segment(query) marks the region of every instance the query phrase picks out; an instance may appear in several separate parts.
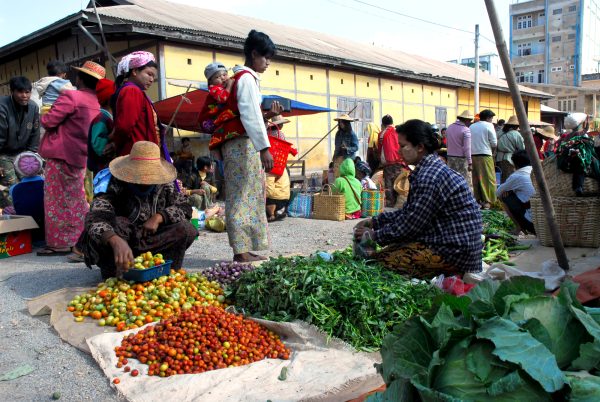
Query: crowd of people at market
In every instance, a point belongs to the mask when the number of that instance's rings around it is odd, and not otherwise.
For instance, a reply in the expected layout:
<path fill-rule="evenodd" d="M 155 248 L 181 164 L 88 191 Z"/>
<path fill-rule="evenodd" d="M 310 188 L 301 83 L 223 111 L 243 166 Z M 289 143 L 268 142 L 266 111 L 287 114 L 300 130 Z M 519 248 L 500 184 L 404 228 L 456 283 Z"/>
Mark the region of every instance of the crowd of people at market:
<path fill-rule="evenodd" d="M 190 222 L 194 208 L 205 218 L 220 218 L 228 235 L 234 261 L 248 262 L 266 259 L 257 253 L 269 249 L 268 223 L 285 219 L 292 194 L 288 170 L 273 175 L 274 160 L 270 151 L 273 141 L 286 141 L 283 126 L 291 121 L 282 116 L 283 106 L 275 101 L 268 110 L 261 109 L 260 75 L 268 69 L 277 48 L 267 34 L 251 30 L 244 44 L 245 63 L 232 68 L 233 76 L 221 62 L 209 63 L 204 72 L 209 88 L 208 100 L 199 111 L 202 131 L 211 134 L 209 155 L 195 156 L 189 138 L 183 138 L 178 152 L 169 152 L 164 125 L 160 121 L 147 92 L 159 75 L 154 54 L 139 50 L 124 56 L 118 64 L 115 82 L 107 79 L 104 67 L 89 60 L 78 68 L 74 87 L 66 78 L 68 67 L 58 60 L 48 63 L 48 76 L 32 84 L 25 76 L 10 79 L 11 95 L 0 98 L 0 206 L 5 214 L 32 215 L 40 227 L 34 239 L 45 246 L 36 253 L 41 256 L 68 255 L 70 260 L 100 267 L 103 278 L 114 276 L 126 269 L 133 256 L 147 251 L 160 252 L 173 262 L 173 268 L 181 268 L 185 252 L 198 233 Z M 381 190 L 387 211 L 359 222 L 353 231 L 356 241 L 372 240 L 384 248 L 371 255 L 385 266 L 418 277 L 434 273 L 457 274 L 481 270 L 482 226 L 480 210 L 501 205 L 523 233 L 534 233 L 529 201 L 534 192 L 531 176 L 532 169 L 516 115 L 497 121 L 495 112 L 486 108 L 476 116 L 464 110 L 449 127 L 440 128 L 416 118 L 395 126 L 392 114 L 383 115 L 380 127 L 372 123 L 367 126 L 368 148 L 365 161 L 356 155 L 360 145 L 352 124 L 356 119 L 345 113 L 335 118 L 337 129 L 333 159 L 319 186 L 330 185 L 334 191 L 344 195 L 346 220 L 363 218 L 361 192 Z M 557 137 L 551 125 L 539 127 L 532 133 L 540 160 L 555 154 L 560 168 L 573 174 L 573 190 L 581 195 L 585 176 L 600 178 L 600 167 L 592 139 L 586 134 L 585 115 L 571 114 L 565 119 L 566 132 Z"/>

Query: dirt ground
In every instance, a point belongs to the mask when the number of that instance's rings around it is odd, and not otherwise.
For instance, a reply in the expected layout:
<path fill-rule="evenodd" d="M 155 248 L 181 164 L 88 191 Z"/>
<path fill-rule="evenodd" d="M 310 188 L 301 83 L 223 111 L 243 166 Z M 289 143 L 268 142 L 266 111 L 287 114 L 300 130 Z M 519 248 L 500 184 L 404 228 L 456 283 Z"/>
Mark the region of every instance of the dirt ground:
<path fill-rule="evenodd" d="M 73 264 L 66 262 L 66 257 L 37 257 L 34 253 L 0 260 L 0 400 L 23 401 L 39 401 L 50 400 L 53 392 L 60 392 L 62 401 L 120 401 L 110 384 L 92 357 L 61 341 L 49 323 L 49 317 L 31 317 L 25 308 L 27 300 L 64 287 L 87 286 L 92 287 L 101 281 L 99 269 L 88 270 L 83 264 Z M 288 218 L 270 225 L 272 248 L 262 254 L 268 256 L 300 254 L 307 255 L 320 250 L 331 250 L 340 249 L 350 245 L 353 221 L 338 222 Z M 185 267 L 190 270 L 200 270 L 221 261 L 233 258 L 226 234 L 203 232 L 186 254 Z M 554 249 L 546 247 L 541 247 L 536 239 L 523 239 L 523 243 L 531 243 L 533 247 L 516 255 L 512 260 L 521 269 L 527 271 L 538 271 L 546 260 L 555 260 Z M 572 266 L 569 274 L 574 275 L 600 266 L 600 254 L 598 249 L 567 248 L 567 252 Z M 3 375 L 15 369 L 20 369 L 29 374 L 11 380 L 1 380 Z"/>

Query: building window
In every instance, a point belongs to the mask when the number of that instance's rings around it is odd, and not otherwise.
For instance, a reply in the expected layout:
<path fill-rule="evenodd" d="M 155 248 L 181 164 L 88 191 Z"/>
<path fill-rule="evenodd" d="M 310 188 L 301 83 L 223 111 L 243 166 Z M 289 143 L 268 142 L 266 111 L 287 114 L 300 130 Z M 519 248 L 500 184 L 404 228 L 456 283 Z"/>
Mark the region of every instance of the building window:
<path fill-rule="evenodd" d="M 552 42 L 554 43 L 556 42 L 560 42 L 561 40 L 561 36 L 553 36 L 552 38 Z"/>
<path fill-rule="evenodd" d="M 571 108 L 571 100 L 569 100 L 567 101 L 568 108 L 567 110 L 569 111 L 573 110 Z"/>
<path fill-rule="evenodd" d="M 573 110 L 577 110 L 576 104 L 576 100 L 573 100 L 572 107 L 573 105 Z"/>
<path fill-rule="evenodd" d="M 575 69 L 575 65 L 571 64 L 573 65 L 569 65 L 569 70 L 574 70 Z"/>
<path fill-rule="evenodd" d="M 541 13 L 539 13 L 539 17 L 545 17 L 545 13 L 543 12 Z"/>
<path fill-rule="evenodd" d="M 521 16 L 517 17 L 517 29 L 522 29 L 531 28 L 532 26 L 532 16 L 530 15 L 524 15 L 526 16 Z"/>
<path fill-rule="evenodd" d="M 572 33 L 570 34 L 568 34 L 568 40 L 575 40 L 576 36 L 576 34 Z"/>
<path fill-rule="evenodd" d="M 439 127 L 445 127 L 447 122 L 447 108 L 443 107 L 436 107 L 435 109 L 436 123 Z"/>
<path fill-rule="evenodd" d="M 553 11 L 553 15 L 557 15 L 562 14 L 562 9 L 560 8 L 558 9 L 554 9 Z"/>
<path fill-rule="evenodd" d="M 575 12 L 577 8 L 576 7 L 574 4 L 573 6 L 569 6 L 568 11 L 571 12 Z"/>
<path fill-rule="evenodd" d="M 551 72 L 559 72 L 563 71 L 563 70 L 562 66 L 556 66 L 558 67 L 553 67 L 551 68 Z"/>
<path fill-rule="evenodd" d="M 531 55 L 531 42 L 527 43 L 518 44 L 518 56 L 526 56 Z"/>
<path fill-rule="evenodd" d="M 538 70 L 538 83 L 544 83 L 544 78 L 545 70 Z"/>

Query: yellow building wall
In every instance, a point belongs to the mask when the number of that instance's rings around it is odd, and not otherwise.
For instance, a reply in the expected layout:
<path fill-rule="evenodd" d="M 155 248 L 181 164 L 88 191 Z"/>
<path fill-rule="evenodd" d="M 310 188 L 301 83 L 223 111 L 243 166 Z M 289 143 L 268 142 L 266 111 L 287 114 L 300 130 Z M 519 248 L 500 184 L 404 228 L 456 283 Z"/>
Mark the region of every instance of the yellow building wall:
<path fill-rule="evenodd" d="M 270 65 L 266 72 L 261 75 L 261 88 L 269 87 L 268 88 L 287 90 L 290 91 L 295 91 L 295 76 L 294 65 L 289 63 L 283 63 L 277 62 Z"/>
<path fill-rule="evenodd" d="M 381 79 L 381 98 L 385 100 L 392 100 L 401 102 L 403 99 L 403 90 L 402 81 L 385 79 Z M 383 114 L 387 114 L 384 109 Z"/>
<path fill-rule="evenodd" d="M 379 99 L 379 83 L 377 78 L 368 76 L 360 75 L 356 75 L 356 97 L 363 98 Z"/>
<path fill-rule="evenodd" d="M 511 96 L 503 92 L 485 89 L 480 90 L 480 110 L 486 109 L 490 109 L 496 113 L 497 119 L 501 119 L 508 120 L 509 117 L 515 114 L 515 112 Z M 458 112 L 459 114 L 466 109 L 473 111 L 475 106 L 474 103 L 474 89 L 458 88 Z M 537 121 L 541 120 L 540 104 L 540 100 L 536 98 L 524 97 L 524 101 L 528 101 L 528 119 Z"/>
<path fill-rule="evenodd" d="M 355 97 L 355 91 L 354 74 L 332 70 L 329 70 L 329 90 L 331 95 L 344 96 Z M 336 103 L 332 103 L 332 108 L 336 109 L 335 108 Z"/>
<path fill-rule="evenodd" d="M 41 77 L 46 75 L 47 71 L 46 67 L 48 63 L 56 58 L 55 53 L 55 45 L 49 45 L 43 48 L 42 48 L 37 51 L 37 58 L 38 70 Z"/>
<path fill-rule="evenodd" d="M 296 80 L 297 90 L 299 93 L 304 92 L 314 92 L 325 94 L 327 91 L 327 73 L 325 69 L 301 65 L 296 65 Z M 318 106 L 327 107 L 326 103 Z"/>
<path fill-rule="evenodd" d="M 208 64 L 213 62 L 213 52 L 187 47 L 168 45 L 164 45 L 164 62 L 165 76 L 167 80 L 172 79 L 192 80 L 205 82 L 204 69 Z"/>

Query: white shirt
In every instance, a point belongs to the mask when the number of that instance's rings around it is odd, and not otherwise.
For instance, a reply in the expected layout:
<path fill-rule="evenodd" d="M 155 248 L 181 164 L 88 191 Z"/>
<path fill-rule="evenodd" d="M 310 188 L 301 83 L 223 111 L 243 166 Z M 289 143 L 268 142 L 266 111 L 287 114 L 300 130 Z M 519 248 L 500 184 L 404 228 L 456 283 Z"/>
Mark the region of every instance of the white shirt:
<path fill-rule="evenodd" d="M 492 148 L 497 147 L 497 139 L 494 127 L 492 123 L 485 121 L 480 121 L 469 126 L 471 133 L 471 155 L 492 155 Z"/>
<path fill-rule="evenodd" d="M 262 97 L 259 86 L 260 79 L 257 73 L 248 67 L 236 65 L 233 69 L 234 73 L 245 70 L 251 74 L 245 74 L 241 76 L 237 82 L 237 98 L 241 121 L 256 151 L 260 151 L 270 147 L 263 116 L 261 108 Z"/>
<path fill-rule="evenodd" d="M 497 188 L 497 194 L 498 196 L 503 193 L 509 191 L 513 191 L 519 199 L 521 201 L 525 203 L 529 201 L 531 197 L 535 192 L 535 190 L 532 184 L 531 174 L 532 170 L 532 166 L 526 166 L 517 170 L 508 177 L 508 179 Z M 525 212 L 525 218 L 531 222 L 532 221 L 530 208 Z"/>

